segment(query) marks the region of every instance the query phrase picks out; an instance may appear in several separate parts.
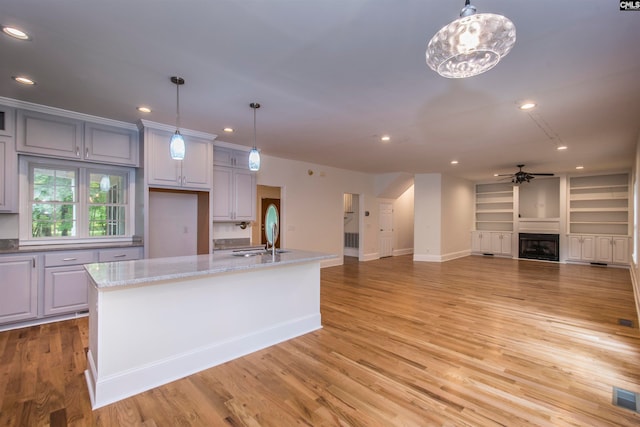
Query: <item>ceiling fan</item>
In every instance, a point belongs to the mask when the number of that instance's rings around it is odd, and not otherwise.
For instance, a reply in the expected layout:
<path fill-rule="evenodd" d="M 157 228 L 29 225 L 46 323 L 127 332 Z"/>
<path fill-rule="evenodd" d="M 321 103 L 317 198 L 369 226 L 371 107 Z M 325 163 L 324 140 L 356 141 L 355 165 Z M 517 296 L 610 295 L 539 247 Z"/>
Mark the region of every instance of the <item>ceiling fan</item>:
<path fill-rule="evenodd" d="M 528 182 L 536 176 L 554 176 L 554 173 L 531 173 L 521 170 L 526 165 L 522 164 L 516 165 L 519 169 L 518 171 L 512 174 L 500 174 L 496 176 L 507 176 L 511 177 L 511 182 L 517 184 Z"/>

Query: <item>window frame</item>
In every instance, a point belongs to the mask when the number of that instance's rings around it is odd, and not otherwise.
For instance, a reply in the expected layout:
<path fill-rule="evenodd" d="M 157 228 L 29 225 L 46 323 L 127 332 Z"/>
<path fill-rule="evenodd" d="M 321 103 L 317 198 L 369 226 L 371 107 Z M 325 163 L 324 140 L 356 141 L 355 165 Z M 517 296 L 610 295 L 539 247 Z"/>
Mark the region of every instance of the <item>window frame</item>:
<path fill-rule="evenodd" d="M 135 168 L 130 167 L 81 162 L 31 156 L 19 155 L 19 205 L 20 209 L 19 222 L 19 245 L 56 245 L 90 243 L 101 243 L 132 242 L 135 224 Z M 32 237 L 32 230 L 32 172 L 34 168 L 45 168 L 75 170 L 77 174 L 77 210 L 76 223 L 77 235 L 66 237 Z M 124 197 L 126 201 L 124 235 L 112 236 L 90 236 L 89 211 L 90 206 L 89 197 L 90 175 L 93 173 L 115 175 L 121 175 L 124 179 Z"/>

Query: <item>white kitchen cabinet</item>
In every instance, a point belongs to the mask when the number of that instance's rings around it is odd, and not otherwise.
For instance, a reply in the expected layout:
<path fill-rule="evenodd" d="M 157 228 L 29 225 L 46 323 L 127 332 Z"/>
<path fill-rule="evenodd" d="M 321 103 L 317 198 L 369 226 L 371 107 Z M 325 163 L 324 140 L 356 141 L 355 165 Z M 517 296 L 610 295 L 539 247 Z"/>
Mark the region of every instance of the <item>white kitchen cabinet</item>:
<path fill-rule="evenodd" d="M 183 134 L 185 142 L 185 160 L 173 160 L 170 155 L 169 144 L 172 132 L 156 129 L 145 129 L 145 154 L 148 158 L 148 185 L 185 189 L 210 189 L 212 185 L 212 147 L 211 140 Z"/>
<path fill-rule="evenodd" d="M 18 152 L 59 158 L 63 158 L 107 164 L 138 166 L 138 139 L 137 132 L 133 129 L 83 121 L 75 118 L 26 110 L 17 110 L 16 146 Z"/>
<path fill-rule="evenodd" d="M 619 264 L 629 264 L 629 238 L 621 236 L 596 236 L 596 262 Z"/>
<path fill-rule="evenodd" d="M 569 248 L 568 259 L 576 261 L 591 262 L 595 262 L 596 258 L 596 241 L 595 236 L 589 235 L 569 235 Z"/>
<path fill-rule="evenodd" d="M 214 165 L 219 166 L 225 166 L 243 169 L 248 169 L 249 152 L 245 150 L 239 150 L 226 147 L 214 146 Z"/>
<path fill-rule="evenodd" d="M 18 196 L 17 191 L 18 183 L 17 160 L 17 155 L 15 151 L 13 138 L 0 136 L 0 164 L 3 168 L 0 171 L 0 212 L 8 212 L 6 213 L 18 212 Z"/>
<path fill-rule="evenodd" d="M 0 256 L 0 324 L 28 320 L 33 319 L 37 317 L 37 289 L 38 285 L 37 278 L 37 273 L 36 256 L 20 256 L 11 255 L 7 256 Z"/>
<path fill-rule="evenodd" d="M 247 169 L 238 169 L 230 167 L 215 166 L 213 176 L 213 221 L 251 221 L 255 220 L 256 210 L 256 175 Z"/>

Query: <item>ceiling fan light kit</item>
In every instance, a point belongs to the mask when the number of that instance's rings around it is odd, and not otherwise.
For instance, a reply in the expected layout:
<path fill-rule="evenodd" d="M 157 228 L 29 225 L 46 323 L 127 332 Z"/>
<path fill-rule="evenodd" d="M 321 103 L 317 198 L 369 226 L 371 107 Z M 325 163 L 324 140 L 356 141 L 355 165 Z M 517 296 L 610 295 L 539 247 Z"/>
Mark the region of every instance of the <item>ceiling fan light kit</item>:
<path fill-rule="evenodd" d="M 507 18 L 501 15 L 486 13 L 476 13 L 476 8 L 470 4 L 470 0 L 466 0 L 464 8 L 461 10 L 459 18 L 440 29 L 429 42 L 426 51 L 426 61 L 430 68 L 442 76 L 448 78 L 468 78 L 486 72 L 495 66 L 501 59 L 509 53 L 515 43 L 516 37 L 515 25 Z"/>
<path fill-rule="evenodd" d="M 521 170 L 526 165 L 520 164 L 516 166 L 520 169 L 513 174 L 496 174 L 493 176 L 500 177 L 511 177 L 511 182 L 515 184 L 520 184 L 525 182 L 529 182 L 537 176 L 554 176 L 554 173 L 532 173 Z"/>

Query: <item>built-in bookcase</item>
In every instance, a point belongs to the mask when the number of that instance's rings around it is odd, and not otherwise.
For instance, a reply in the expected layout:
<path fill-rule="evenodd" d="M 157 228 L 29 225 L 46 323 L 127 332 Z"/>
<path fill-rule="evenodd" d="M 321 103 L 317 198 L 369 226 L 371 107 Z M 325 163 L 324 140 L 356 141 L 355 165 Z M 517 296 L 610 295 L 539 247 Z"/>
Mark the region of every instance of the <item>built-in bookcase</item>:
<path fill-rule="evenodd" d="M 629 235 L 629 214 L 630 210 L 629 183 L 629 176 L 626 172 L 617 174 L 573 177 L 569 177 L 569 233 L 574 234 L 615 235 L 625 236 Z"/>
<path fill-rule="evenodd" d="M 476 184 L 476 209 L 475 218 L 476 230 L 483 231 L 513 231 L 514 199 L 513 185 L 509 183 Z"/>

